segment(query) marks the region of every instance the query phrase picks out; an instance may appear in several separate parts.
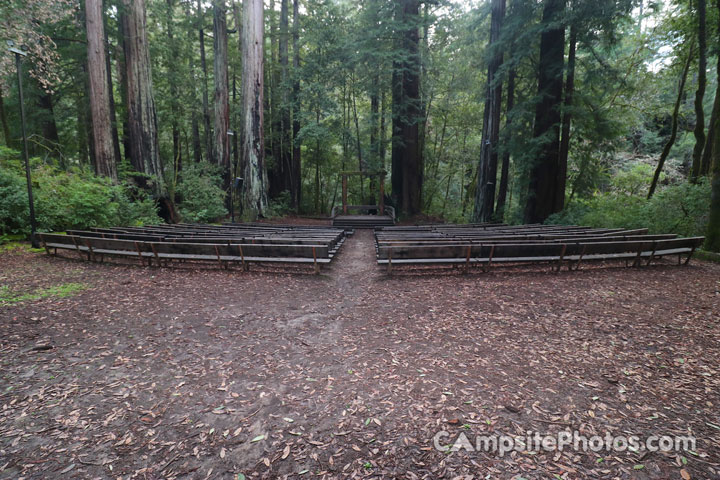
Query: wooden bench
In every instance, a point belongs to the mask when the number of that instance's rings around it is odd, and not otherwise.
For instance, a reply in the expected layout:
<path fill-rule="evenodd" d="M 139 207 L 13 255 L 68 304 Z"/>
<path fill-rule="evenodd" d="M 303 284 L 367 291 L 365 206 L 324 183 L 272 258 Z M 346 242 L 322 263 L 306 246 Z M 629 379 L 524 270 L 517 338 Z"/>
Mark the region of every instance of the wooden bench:
<path fill-rule="evenodd" d="M 632 261 L 632 266 L 639 266 L 644 259 L 648 265 L 655 259 L 670 255 L 678 255 L 679 264 L 683 255 L 687 256 L 684 264 L 688 264 L 695 250 L 702 245 L 705 237 L 679 238 L 664 238 L 660 235 L 642 239 L 608 241 L 603 238 L 577 242 L 511 243 L 495 242 L 467 244 L 463 245 L 453 244 L 377 245 L 377 262 L 381 265 L 387 265 L 388 273 L 392 272 L 392 265 L 425 264 L 463 264 L 466 270 L 471 264 L 482 264 L 485 270 L 495 263 L 551 263 L 558 271 L 565 262 L 570 269 L 578 270 L 582 261 L 605 260 L 625 260 L 627 265 Z"/>
<path fill-rule="evenodd" d="M 143 264 L 151 265 L 154 259 L 158 266 L 171 260 L 216 261 L 226 269 L 231 261 L 242 264 L 244 270 L 249 270 L 249 263 L 282 263 L 295 264 L 304 263 L 313 264 L 316 273 L 319 273 L 320 266 L 331 262 L 333 250 L 327 245 L 315 244 L 238 243 L 231 241 L 224 243 L 192 243 L 143 241 L 84 236 L 40 233 L 39 238 L 49 255 L 52 249 L 56 255 L 58 249 L 76 251 L 81 259 L 103 261 L 104 256 L 138 257 Z"/>

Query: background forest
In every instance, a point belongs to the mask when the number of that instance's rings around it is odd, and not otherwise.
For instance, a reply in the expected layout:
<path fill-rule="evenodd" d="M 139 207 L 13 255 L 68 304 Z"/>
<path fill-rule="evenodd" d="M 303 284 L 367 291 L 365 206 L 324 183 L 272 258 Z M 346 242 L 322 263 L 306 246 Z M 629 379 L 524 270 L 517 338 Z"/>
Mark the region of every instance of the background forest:
<path fill-rule="evenodd" d="M 23 62 L 23 80 L 36 210 L 41 230 L 53 230 L 166 221 L 209 222 L 226 218 L 231 211 L 244 220 L 292 213 L 325 216 L 340 202 L 340 172 L 387 172 L 386 203 L 395 206 L 401 217 L 466 221 L 544 222 L 633 227 L 689 235 L 709 233 L 708 248 L 720 249 L 720 173 L 715 174 L 716 193 L 711 200 L 711 173 L 720 171 L 717 90 L 719 6 L 700 0 L 647 1 L 619 0 L 398 0 L 11 0 L 0 2 L 0 37 L 29 51 Z M 4 47 L 0 65 L 0 234 L 25 233 L 29 228 L 15 59 Z M 351 204 L 376 204 L 378 187 L 374 177 L 350 176 Z"/>

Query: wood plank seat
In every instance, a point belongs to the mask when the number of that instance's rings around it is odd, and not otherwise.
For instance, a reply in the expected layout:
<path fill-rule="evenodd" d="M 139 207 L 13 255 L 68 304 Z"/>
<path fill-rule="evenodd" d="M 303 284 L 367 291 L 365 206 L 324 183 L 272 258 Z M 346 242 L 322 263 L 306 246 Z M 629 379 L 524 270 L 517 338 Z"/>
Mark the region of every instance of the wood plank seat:
<path fill-rule="evenodd" d="M 238 243 L 231 240 L 224 244 L 212 243 L 165 242 L 129 240 L 87 236 L 51 234 L 41 233 L 39 237 L 48 254 L 52 248 L 56 254 L 58 249 L 75 251 L 84 259 L 102 261 L 105 255 L 110 256 L 136 257 L 151 265 L 154 259 L 158 265 L 171 260 L 216 261 L 226 269 L 230 262 L 242 263 L 244 269 L 248 269 L 250 263 L 278 263 L 297 264 L 302 263 L 313 264 L 318 274 L 320 265 L 330 263 L 336 251 L 327 244 Z"/>
<path fill-rule="evenodd" d="M 404 246 L 409 247 L 427 245 L 469 245 L 497 243 L 558 243 L 581 242 L 595 242 L 656 240 L 677 238 L 676 234 L 660 234 L 656 235 L 629 235 L 606 237 L 602 236 L 582 237 L 572 237 L 560 240 L 558 239 L 528 239 L 522 236 L 518 238 L 510 236 L 492 237 L 468 240 L 448 238 L 444 239 L 440 242 L 436 239 L 394 240 L 382 240 L 378 239 L 377 246 L 380 247 L 394 246 L 399 247 Z"/>
<path fill-rule="evenodd" d="M 463 264 L 467 267 L 473 264 L 481 264 L 488 266 L 493 263 L 553 263 L 555 268 L 560 269 L 564 262 L 570 268 L 578 269 L 582 261 L 632 260 L 632 265 L 639 266 L 643 260 L 648 265 L 655 259 L 670 255 L 678 255 L 679 264 L 682 256 L 686 254 L 685 264 L 689 263 L 694 251 L 702 245 L 705 237 L 679 238 L 662 238 L 673 235 L 653 235 L 640 240 L 636 234 L 633 240 L 626 239 L 607 242 L 607 238 L 597 237 L 593 241 L 529 243 L 493 243 L 417 245 L 377 245 L 377 264 L 386 265 L 390 273 L 393 264 Z"/>

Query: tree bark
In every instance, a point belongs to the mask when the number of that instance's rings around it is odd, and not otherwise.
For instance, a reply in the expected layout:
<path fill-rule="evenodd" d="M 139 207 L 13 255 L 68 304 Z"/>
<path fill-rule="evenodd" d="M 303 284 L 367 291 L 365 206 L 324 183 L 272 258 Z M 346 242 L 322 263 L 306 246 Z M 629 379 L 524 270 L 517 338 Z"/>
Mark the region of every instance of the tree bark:
<path fill-rule="evenodd" d="M 490 222 L 494 217 L 494 210 L 497 174 L 498 155 L 502 94 L 502 82 L 497 76 L 503 62 L 503 53 L 499 46 L 500 34 L 505 14 L 505 0 L 491 0 L 491 28 L 489 48 L 492 54 L 488 66 L 487 84 L 486 88 L 485 117 L 481 145 L 481 153 L 478 168 L 478 177 L 476 189 L 475 207 L 473 216 L 475 222 Z"/>
<path fill-rule="evenodd" d="M 292 131 L 292 140 L 291 205 L 297 212 L 300 208 L 302 183 L 301 176 L 301 144 L 298 139 L 299 133 L 301 128 L 300 117 L 301 106 L 300 101 L 300 58 L 299 35 L 300 29 L 299 0 L 293 0 L 293 29 L 292 33 L 293 53 L 293 77 L 294 75 L 292 90 L 292 111 L 291 113 L 293 122 Z"/>
<path fill-rule="evenodd" d="M 647 199 L 652 198 L 656 189 L 664 164 L 674 144 L 677 135 L 678 123 L 678 119 L 680 107 L 684 93 L 686 81 L 693 54 L 694 45 L 691 43 L 681 75 L 677 97 L 672 115 L 672 121 L 671 134 L 663 149 L 660 157 L 648 192 Z"/>
<path fill-rule="evenodd" d="M 4 107 L 2 87 L 0 85 L 0 124 L 2 127 L 3 136 L 5 143 L 5 145 L 9 147 L 11 142 L 11 138 L 8 121 L 7 120 L 7 115 Z"/>
<path fill-rule="evenodd" d="M 51 93 L 40 90 L 40 95 L 38 99 L 38 107 L 45 112 L 40 120 L 42 137 L 45 141 L 45 145 L 50 153 L 50 156 L 57 157 L 59 142 L 59 135 L 54 113 L 53 98 Z"/>
<path fill-rule="evenodd" d="M 707 134 L 705 144 L 702 154 L 698 177 L 700 177 L 709 175 L 710 173 L 712 162 L 712 146 L 714 141 L 715 131 L 713 128 L 709 128 Z M 720 97 L 716 96 L 714 100 L 710 120 L 710 126 L 714 125 L 720 111 Z"/>
<path fill-rule="evenodd" d="M 421 65 L 419 47 L 420 39 L 418 29 L 420 22 L 419 0 L 403 0 L 396 2 L 395 10 L 399 56 L 394 62 L 393 81 L 393 154 L 392 178 L 393 194 L 396 198 L 400 211 L 408 215 L 414 215 L 420 213 L 422 206 L 422 189 L 423 179 L 422 156 L 420 145 L 419 127 L 422 120 L 422 108 L 420 94 L 420 85 Z"/>
<path fill-rule="evenodd" d="M 559 150 L 559 160 L 556 192 L 555 197 L 554 211 L 558 212 L 564 209 L 565 203 L 565 195 L 570 141 L 574 87 L 577 37 L 576 26 L 572 25 L 570 29 L 568 58 L 563 110 L 562 115 L 561 140 Z"/>
<path fill-rule="evenodd" d="M 499 221 L 503 221 L 504 217 L 509 178 L 510 150 L 506 148 L 503 154 L 501 170 L 501 175 L 497 197 L 497 203 L 495 213 L 495 218 Z M 505 144 L 509 144 L 511 140 L 511 132 L 512 124 L 511 119 L 514 102 L 516 75 L 516 71 L 514 67 L 509 71 L 508 78 L 505 123 L 505 127 L 506 133 L 504 137 Z"/>
<path fill-rule="evenodd" d="M 88 60 L 89 95 L 92 124 L 93 122 L 92 137 L 93 147 L 95 154 L 95 169 L 97 174 L 108 177 L 113 180 L 117 180 L 117 163 L 112 134 L 112 125 L 110 113 L 110 98 L 106 55 L 103 10 L 103 2 L 95 0 L 85 0 L 86 27 L 88 44 L 87 50 Z"/>
<path fill-rule="evenodd" d="M 403 193 L 403 162 L 402 127 L 402 113 L 401 109 L 403 101 L 402 90 L 402 67 L 400 61 L 396 60 L 393 65 L 391 84 L 392 120 L 391 131 L 391 194 L 393 202 L 400 213 L 402 209 Z"/>
<path fill-rule="evenodd" d="M 166 31 L 168 39 L 168 47 L 169 57 L 167 60 L 168 69 L 167 76 L 169 84 L 170 97 L 171 123 L 171 132 L 173 148 L 173 159 L 174 173 L 177 174 L 182 168 L 182 151 L 180 141 L 180 132 L 178 122 L 180 116 L 178 84 L 179 79 L 176 65 L 180 58 L 180 53 L 174 35 L 174 22 L 175 0 L 166 0 Z"/>
<path fill-rule="evenodd" d="M 544 4 L 542 22 L 544 29 L 541 35 L 540 46 L 538 89 L 539 101 L 536 106 L 533 138 L 540 144 L 535 159 L 531 168 L 526 207 L 524 217 L 525 223 L 542 223 L 550 214 L 554 213 L 554 203 L 557 184 L 563 80 L 565 29 L 561 22 L 565 6 L 565 0 L 546 0 Z"/>
<path fill-rule="evenodd" d="M 214 0 L 213 4 L 214 58 L 214 129 L 213 156 L 222 170 L 224 189 L 228 190 L 230 183 L 230 149 L 228 132 L 229 128 L 229 113 L 228 44 L 226 10 L 225 0 Z"/>
<path fill-rule="evenodd" d="M 710 161 L 712 165 L 712 189 L 708 228 L 704 247 L 710 251 L 720 252 L 720 115 L 714 115 L 711 122 L 710 129 L 710 135 L 707 136 L 712 138 Z M 720 82 L 718 82 L 715 99 L 716 105 L 720 96 Z M 720 79 L 720 57 L 718 57 L 717 72 Z M 720 0 L 715 3 L 720 11 Z M 720 19 L 718 19 L 718 26 L 720 29 Z"/>
<path fill-rule="evenodd" d="M 126 77 L 127 84 L 128 132 L 131 163 L 135 170 L 153 177 L 153 191 L 160 197 L 164 197 L 166 192 L 161 161 L 159 155 L 156 111 L 152 88 L 152 80 L 146 28 L 146 19 L 145 0 L 122 0 L 123 10 L 121 21 L 123 29 Z"/>
<path fill-rule="evenodd" d="M 109 39 L 109 30 L 107 27 L 107 18 L 104 16 L 104 32 L 105 52 L 107 79 L 109 98 L 109 106 L 111 127 L 111 131 L 114 153 L 116 164 L 119 163 L 122 157 L 120 146 L 119 134 L 117 124 L 117 118 L 116 105 L 112 79 L 111 46 Z M 104 9 L 107 4 L 104 1 Z"/>
<path fill-rule="evenodd" d="M 212 129 L 211 126 L 208 87 L 208 73 L 205 47 L 204 14 L 200 0 L 198 0 L 197 3 L 198 28 L 200 55 L 202 75 L 202 92 L 203 114 L 204 132 L 206 159 L 211 163 L 217 162 L 213 155 Z"/>
<path fill-rule="evenodd" d="M 292 125 L 291 111 L 288 92 L 289 84 L 289 0 L 281 0 L 278 42 L 278 59 L 280 68 L 274 77 L 275 81 L 273 92 L 274 129 L 273 136 L 274 168 L 275 186 L 271 178 L 270 193 L 271 198 L 286 190 L 293 198 L 293 178 L 291 129 Z"/>
<path fill-rule="evenodd" d="M 88 128 L 87 129 L 88 123 L 86 118 L 87 114 L 86 107 L 84 100 L 84 91 L 81 90 L 80 94 L 76 95 L 74 100 L 76 112 L 76 135 L 78 159 L 80 164 L 84 165 L 89 163 Z"/>
<path fill-rule="evenodd" d="M 120 103 L 125 106 L 122 118 L 122 136 L 121 140 L 123 147 L 123 151 L 124 159 L 132 164 L 130 157 L 129 123 L 128 92 L 128 88 L 126 72 L 127 72 L 125 57 L 124 53 L 125 49 L 125 41 L 123 35 L 123 13 L 121 9 L 118 11 L 117 32 L 118 44 L 116 48 L 116 64 L 117 74 L 120 86 Z M 90 151 L 92 157 L 92 148 Z"/>
<path fill-rule="evenodd" d="M 690 182 L 696 182 L 700 174 L 703 152 L 706 140 L 704 114 L 703 104 L 707 81 L 707 55 L 706 32 L 706 0 L 697 0 L 698 30 L 698 83 L 694 103 L 696 118 L 696 124 L 694 130 L 694 134 L 696 142 L 693 151 L 690 178 Z"/>
<path fill-rule="evenodd" d="M 263 0 L 244 0 L 242 42 L 243 73 L 242 80 L 243 84 L 242 95 L 243 106 L 242 111 L 243 124 L 242 159 L 244 166 L 243 201 L 245 215 L 253 219 L 263 216 L 267 207 L 267 176 L 264 159 L 263 92 L 264 83 L 263 60 Z"/>

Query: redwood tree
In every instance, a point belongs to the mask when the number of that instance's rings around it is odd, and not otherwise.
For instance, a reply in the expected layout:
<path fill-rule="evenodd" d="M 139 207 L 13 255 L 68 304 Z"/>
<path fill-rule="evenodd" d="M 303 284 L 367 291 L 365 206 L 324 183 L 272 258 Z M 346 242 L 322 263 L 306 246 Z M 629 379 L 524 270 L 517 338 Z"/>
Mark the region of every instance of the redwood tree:
<path fill-rule="evenodd" d="M 151 68 L 146 30 L 146 17 L 145 0 L 122 0 L 120 20 L 122 25 L 125 62 L 125 79 L 127 91 L 126 95 L 128 115 L 128 144 L 130 161 L 135 170 L 155 177 L 153 189 L 160 197 L 165 194 L 163 171 L 159 155 L 156 111 L 152 88 Z"/>
<path fill-rule="evenodd" d="M 419 47 L 419 35 L 418 28 L 420 23 L 419 0 L 401 0 L 396 2 L 395 17 L 398 47 L 397 57 L 394 62 L 392 85 L 393 101 L 392 176 L 393 195 L 401 212 L 411 215 L 420 213 L 422 204 L 423 164 L 420 146 L 419 129 L 422 113 L 420 93 L 420 83 L 421 65 Z"/>
<path fill-rule="evenodd" d="M 708 138 L 712 138 L 712 143 L 708 146 L 711 149 L 710 160 L 712 176 L 712 189 L 710 211 L 707 235 L 706 237 L 705 248 L 712 251 L 720 252 L 720 115 L 716 115 L 712 117 Z M 716 106 L 720 95 L 720 83 L 719 81 L 715 94 Z M 717 71 L 720 76 L 720 56 L 718 56 Z M 720 0 L 715 3 L 720 11 Z M 720 28 L 720 18 L 718 21 Z"/>
<path fill-rule="evenodd" d="M 264 79 L 263 62 L 263 0 L 244 0 L 242 39 L 243 77 L 242 78 L 242 114 L 243 130 L 241 152 L 241 160 L 244 166 L 243 197 L 243 209 L 246 217 L 255 218 L 264 214 L 267 207 L 267 176 L 264 159 L 263 98 Z"/>
<path fill-rule="evenodd" d="M 86 0 L 85 5 L 87 40 L 89 95 L 90 111 L 93 125 L 92 132 L 92 146 L 94 153 L 96 173 L 117 180 L 117 161 L 113 142 L 111 117 L 110 112 L 110 97 L 106 56 L 105 39 L 103 15 L 103 2 L 96 0 Z"/>
<path fill-rule="evenodd" d="M 703 104 L 707 81 L 707 52 L 706 29 L 706 0 L 697 0 L 698 32 L 698 72 L 697 81 L 698 81 L 694 104 L 696 117 L 696 124 L 694 130 L 694 134 L 696 141 L 693 151 L 693 156 L 690 178 L 693 182 L 697 180 L 701 170 L 703 150 L 705 146 L 706 139 L 705 134 L 705 121 Z"/>
<path fill-rule="evenodd" d="M 225 0 L 214 0 L 213 5 L 214 20 L 213 24 L 214 36 L 214 82 L 215 87 L 214 102 L 214 129 L 213 156 L 222 169 L 225 189 L 229 186 L 230 178 L 230 147 L 228 134 L 229 126 L 229 103 L 228 80 L 228 38 Z"/>
<path fill-rule="evenodd" d="M 474 215 L 474 220 L 478 222 L 490 222 L 493 218 L 497 176 L 498 156 L 502 96 L 502 82 L 498 74 L 503 61 L 503 53 L 499 45 L 501 28 L 505 14 L 505 0 L 492 0 L 491 7 L 491 28 L 489 49 L 492 53 L 488 65 L 484 122 L 482 134 L 480 162 L 479 160 Z"/>
<path fill-rule="evenodd" d="M 301 126 L 300 119 L 300 79 L 299 72 L 300 66 L 299 33 L 300 29 L 299 24 L 300 19 L 299 14 L 299 0 L 293 0 L 293 25 L 292 29 L 293 61 L 292 106 L 292 140 L 291 187 L 291 205 L 295 210 L 299 209 L 301 197 L 301 188 L 302 184 L 301 175 L 301 144 L 299 138 L 299 134 Z"/>
<path fill-rule="evenodd" d="M 545 0 L 542 19 L 543 31 L 541 35 L 540 47 L 538 87 L 538 102 L 536 106 L 533 136 L 539 145 L 531 169 L 527 200 L 524 217 L 525 223 L 541 223 L 551 214 L 555 212 L 555 200 L 559 159 L 560 128 L 563 80 L 565 29 L 561 22 L 566 0 Z"/>

